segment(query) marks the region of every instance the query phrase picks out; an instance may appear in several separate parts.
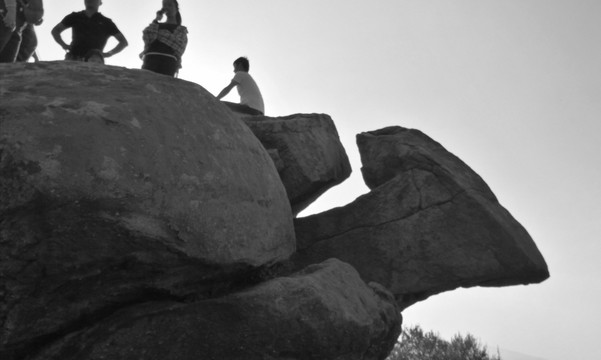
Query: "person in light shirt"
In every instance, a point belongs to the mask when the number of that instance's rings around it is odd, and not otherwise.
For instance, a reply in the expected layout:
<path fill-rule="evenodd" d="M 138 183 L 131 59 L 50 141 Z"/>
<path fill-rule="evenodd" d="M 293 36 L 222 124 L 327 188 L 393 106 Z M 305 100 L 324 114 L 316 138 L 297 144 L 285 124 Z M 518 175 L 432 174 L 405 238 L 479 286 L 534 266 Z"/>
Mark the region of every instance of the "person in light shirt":
<path fill-rule="evenodd" d="M 245 57 L 240 57 L 233 62 L 235 75 L 228 86 L 227 86 L 217 95 L 217 99 L 221 100 L 224 97 L 236 86 L 240 97 L 240 104 L 223 101 L 224 104 L 234 111 L 240 113 L 252 115 L 264 115 L 264 105 L 261 93 L 255 81 L 249 73 L 249 60 Z"/>

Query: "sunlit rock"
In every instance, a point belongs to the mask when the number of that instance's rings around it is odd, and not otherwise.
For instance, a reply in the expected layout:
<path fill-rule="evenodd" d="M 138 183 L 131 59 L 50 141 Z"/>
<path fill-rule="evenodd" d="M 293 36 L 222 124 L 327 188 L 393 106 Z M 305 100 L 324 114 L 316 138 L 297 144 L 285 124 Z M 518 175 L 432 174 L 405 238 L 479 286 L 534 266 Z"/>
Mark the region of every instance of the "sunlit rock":
<path fill-rule="evenodd" d="M 334 123 L 328 115 L 320 114 L 297 114 L 284 117 L 247 116 L 242 118 L 270 153 L 275 163 L 280 165 L 278 171 L 287 191 L 294 214 L 297 214 L 308 206 L 329 189 L 339 184 L 350 176 L 351 170 L 350 164 L 344 148 L 341 143 Z"/>

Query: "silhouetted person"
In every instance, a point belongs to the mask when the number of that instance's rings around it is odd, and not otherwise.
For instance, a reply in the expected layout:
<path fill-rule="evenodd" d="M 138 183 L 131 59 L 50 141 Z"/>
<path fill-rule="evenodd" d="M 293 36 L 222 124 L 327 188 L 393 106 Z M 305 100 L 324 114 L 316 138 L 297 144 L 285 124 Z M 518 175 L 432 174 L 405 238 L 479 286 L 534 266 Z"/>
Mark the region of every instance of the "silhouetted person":
<path fill-rule="evenodd" d="M 11 37 L 13 32 L 17 27 L 17 5 L 16 0 L 0 0 L 0 19 L 1 17 L 0 26 L 0 52 L 2 52 L 6 45 L 9 41 Z"/>
<path fill-rule="evenodd" d="M 236 112 L 252 115 L 264 115 L 264 102 L 260 91 L 255 81 L 249 73 L 249 60 L 245 57 L 240 57 L 233 62 L 235 75 L 230 84 L 223 89 L 216 98 L 220 100 L 224 97 L 236 86 L 240 97 L 240 103 L 238 104 L 224 101 L 222 102 Z"/>
<path fill-rule="evenodd" d="M 33 56 L 37 60 L 37 56 L 35 52 L 38 44 L 37 36 L 33 24 L 27 24 L 22 31 L 21 36 L 21 41 L 17 55 L 16 62 L 26 62 Z"/>
<path fill-rule="evenodd" d="M 11 0 L 0 0 L 0 9 L 4 10 L 2 25 L 0 23 L 0 62 L 8 63 L 18 61 L 28 54 L 27 59 L 31 56 L 37 45 L 37 39 L 33 26 L 41 24 L 44 11 L 42 0 L 13 0 L 16 6 L 13 8 Z M 9 30 L 8 22 L 14 25 L 12 31 Z M 14 10 L 14 22 L 10 19 Z M 1 6 L 3 1 L 6 5 L 5 9 Z M 22 52 L 22 56 L 18 55 Z"/>
<path fill-rule="evenodd" d="M 155 20 L 147 27 L 143 30 L 144 50 L 140 55 L 143 60 L 143 69 L 171 76 L 175 75 L 181 67 L 181 59 L 187 45 L 187 28 L 181 25 L 182 21 L 179 9 L 179 3 L 175 0 L 163 0 L 161 10 L 157 11 Z M 158 22 L 162 19 L 163 15 L 166 15 L 166 21 L 162 23 Z"/>
<path fill-rule="evenodd" d="M 120 52 L 129 44 L 112 20 L 104 16 L 98 12 L 99 8 L 102 3 L 102 0 L 84 0 L 85 6 L 85 10 L 80 12 L 74 12 L 68 15 L 58 24 L 52 30 L 52 34 L 55 40 L 67 53 L 64 59 L 68 60 L 85 61 L 85 56 L 92 50 L 99 50 L 102 54 L 103 58 L 108 58 Z M 61 33 L 69 28 L 72 28 L 72 40 L 70 45 L 66 44 L 61 37 Z M 108 40 L 111 36 L 116 38 L 118 42 L 114 49 L 104 53 L 104 48 Z"/>

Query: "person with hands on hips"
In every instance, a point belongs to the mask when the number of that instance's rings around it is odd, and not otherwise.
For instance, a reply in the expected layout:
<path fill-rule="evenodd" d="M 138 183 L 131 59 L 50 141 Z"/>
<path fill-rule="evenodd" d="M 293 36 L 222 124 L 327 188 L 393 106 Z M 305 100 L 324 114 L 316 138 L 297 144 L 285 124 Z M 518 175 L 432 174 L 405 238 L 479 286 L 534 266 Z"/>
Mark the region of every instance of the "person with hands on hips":
<path fill-rule="evenodd" d="M 120 52 L 128 46 L 128 42 L 111 19 L 104 16 L 98 11 L 102 1 L 100 0 L 84 0 L 85 6 L 85 10 L 78 12 L 74 12 L 68 15 L 58 24 L 52 30 L 52 35 L 56 42 L 67 52 L 65 60 L 85 61 L 87 55 L 93 50 L 99 50 L 104 58 L 110 57 Z M 104 53 L 104 48 L 108 40 L 111 36 L 116 38 L 118 42 L 114 49 Z M 65 43 L 60 34 L 68 28 L 72 28 L 72 40 L 70 44 Z"/>

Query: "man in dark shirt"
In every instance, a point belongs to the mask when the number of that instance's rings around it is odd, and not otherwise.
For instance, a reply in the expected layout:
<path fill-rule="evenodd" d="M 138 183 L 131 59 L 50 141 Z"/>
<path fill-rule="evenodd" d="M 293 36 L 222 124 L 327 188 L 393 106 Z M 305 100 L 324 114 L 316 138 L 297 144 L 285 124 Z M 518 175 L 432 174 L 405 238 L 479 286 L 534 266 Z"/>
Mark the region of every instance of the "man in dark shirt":
<path fill-rule="evenodd" d="M 74 60 L 85 61 L 86 55 L 92 51 L 101 51 L 104 58 L 107 58 L 116 54 L 123 50 L 128 44 L 126 39 L 113 22 L 112 20 L 102 15 L 98 10 L 103 1 L 99 0 L 85 0 L 85 10 L 80 12 L 74 12 L 67 16 L 57 25 L 52 29 L 52 34 L 56 42 L 64 49 L 68 51 L 65 58 L 67 60 Z M 66 44 L 61 37 L 61 33 L 68 28 L 72 28 L 72 41 L 70 45 Z M 115 37 L 118 43 L 112 51 L 104 52 L 104 48 L 108 40 L 111 36 Z"/>

